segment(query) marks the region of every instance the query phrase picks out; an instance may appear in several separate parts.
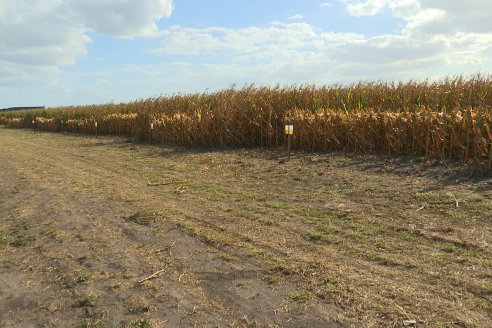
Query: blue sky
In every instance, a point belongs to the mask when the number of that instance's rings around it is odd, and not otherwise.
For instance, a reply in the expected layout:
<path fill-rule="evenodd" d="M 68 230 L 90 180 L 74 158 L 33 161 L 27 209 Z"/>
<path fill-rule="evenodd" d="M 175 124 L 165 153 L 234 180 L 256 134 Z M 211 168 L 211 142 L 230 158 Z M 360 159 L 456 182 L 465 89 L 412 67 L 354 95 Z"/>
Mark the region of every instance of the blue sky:
<path fill-rule="evenodd" d="M 305 0 L 263 0 L 237 1 L 225 0 L 193 1 L 174 1 L 175 8 L 171 17 L 160 22 L 159 27 L 164 28 L 174 25 L 179 25 L 196 28 L 204 28 L 212 26 L 221 26 L 234 29 L 245 28 L 253 26 L 266 27 L 273 21 L 285 22 L 292 21 L 296 14 L 304 17 L 298 21 L 308 22 L 318 28 L 328 31 L 342 32 L 351 31 L 373 34 L 390 32 L 398 27 L 397 21 L 387 11 L 376 18 L 372 17 L 355 18 L 350 16 L 342 3 L 335 1 Z"/>
<path fill-rule="evenodd" d="M 154 96 L 222 89 L 230 86 L 311 84 L 322 85 L 340 83 L 348 84 L 362 80 L 396 81 L 414 79 L 437 79 L 448 75 L 481 73 L 488 74 L 492 67 L 492 22 L 487 15 L 492 9 L 492 3 L 488 0 L 270 0 L 11 0 L 0 2 L 0 107 L 41 105 L 56 106 L 129 101 Z"/>

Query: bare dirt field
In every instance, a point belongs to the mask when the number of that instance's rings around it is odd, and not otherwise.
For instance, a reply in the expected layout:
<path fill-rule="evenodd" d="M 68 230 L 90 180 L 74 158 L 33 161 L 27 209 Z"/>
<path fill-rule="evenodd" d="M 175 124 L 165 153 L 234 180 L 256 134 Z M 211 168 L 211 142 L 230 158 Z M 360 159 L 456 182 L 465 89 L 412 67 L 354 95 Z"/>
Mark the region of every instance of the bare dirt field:
<path fill-rule="evenodd" d="M 139 144 L 115 137 L 93 137 L 11 130 L 0 127 L 0 327 L 334 327 L 404 327 L 403 320 L 416 320 L 419 327 L 492 327 L 492 178 L 462 173 L 463 168 L 432 165 L 408 159 L 336 154 L 296 154 L 291 162 L 284 162 L 282 150 L 203 150 Z"/>

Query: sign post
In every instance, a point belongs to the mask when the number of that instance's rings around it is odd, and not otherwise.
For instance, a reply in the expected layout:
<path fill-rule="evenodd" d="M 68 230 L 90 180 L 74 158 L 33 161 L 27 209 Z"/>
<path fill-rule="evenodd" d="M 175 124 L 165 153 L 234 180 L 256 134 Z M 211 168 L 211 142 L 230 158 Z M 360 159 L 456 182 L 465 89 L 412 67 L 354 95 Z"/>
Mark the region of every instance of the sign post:
<path fill-rule="evenodd" d="M 287 146 L 288 160 L 290 160 L 291 156 L 292 137 L 293 133 L 293 125 L 285 125 L 285 132 L 287 136 Z"/>
<path fill-rule="evenodd" d="M 154 123 L 150 123 L 150 144 L 153 144 L 153 135 Z"/>
<path fill-rule="evenodd" d="M 98 124 L 96 120 L 95 125 L 95 129 L 96 139 L 98 136 Z"/>

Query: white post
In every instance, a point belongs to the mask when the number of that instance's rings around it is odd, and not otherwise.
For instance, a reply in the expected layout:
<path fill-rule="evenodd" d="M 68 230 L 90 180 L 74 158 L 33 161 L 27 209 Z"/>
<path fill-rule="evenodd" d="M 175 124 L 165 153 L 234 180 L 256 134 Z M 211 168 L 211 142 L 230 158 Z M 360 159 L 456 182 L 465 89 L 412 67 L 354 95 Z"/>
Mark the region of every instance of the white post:
<path fill-rule="evenodd" d="M 291 147 L 293 131 L 293 125 L 285 125 L 285 132 L 287 136 L 287 144 L 288 160 L 290 160 L 291 154 Z"/>
<path fill-rule="evenodd" d="M 150 144 L 153 144 L 153 134 L 154 124 L 152 121 L 150 124 Z"/>

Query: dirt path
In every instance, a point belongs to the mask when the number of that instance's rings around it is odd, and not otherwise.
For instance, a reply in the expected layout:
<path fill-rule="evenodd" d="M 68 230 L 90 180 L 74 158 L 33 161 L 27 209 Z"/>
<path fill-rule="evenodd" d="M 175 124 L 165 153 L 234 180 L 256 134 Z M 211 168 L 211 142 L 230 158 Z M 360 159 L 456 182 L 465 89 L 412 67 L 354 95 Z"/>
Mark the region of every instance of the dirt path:
<path fill-rule="evenodd" d="M 475 327 L 492 326 L 492 181 L 486 178 L 473 179 L 442 168 L 428 167 L 406 161 L 383 161 L 368 157 L 351 158 L 340 155 L 300 155 L 290 163 L 282 163 L 277 152 L 237 151 L 195 151 L 129 143 L 122 139 L 107 137 L 96 138 L 68 135 L 38 133 L 0 128 L 0 326 L 4 327 L 295 327 L 402 326 L 402 320 L 417 320 L 422 326 Z"/>

